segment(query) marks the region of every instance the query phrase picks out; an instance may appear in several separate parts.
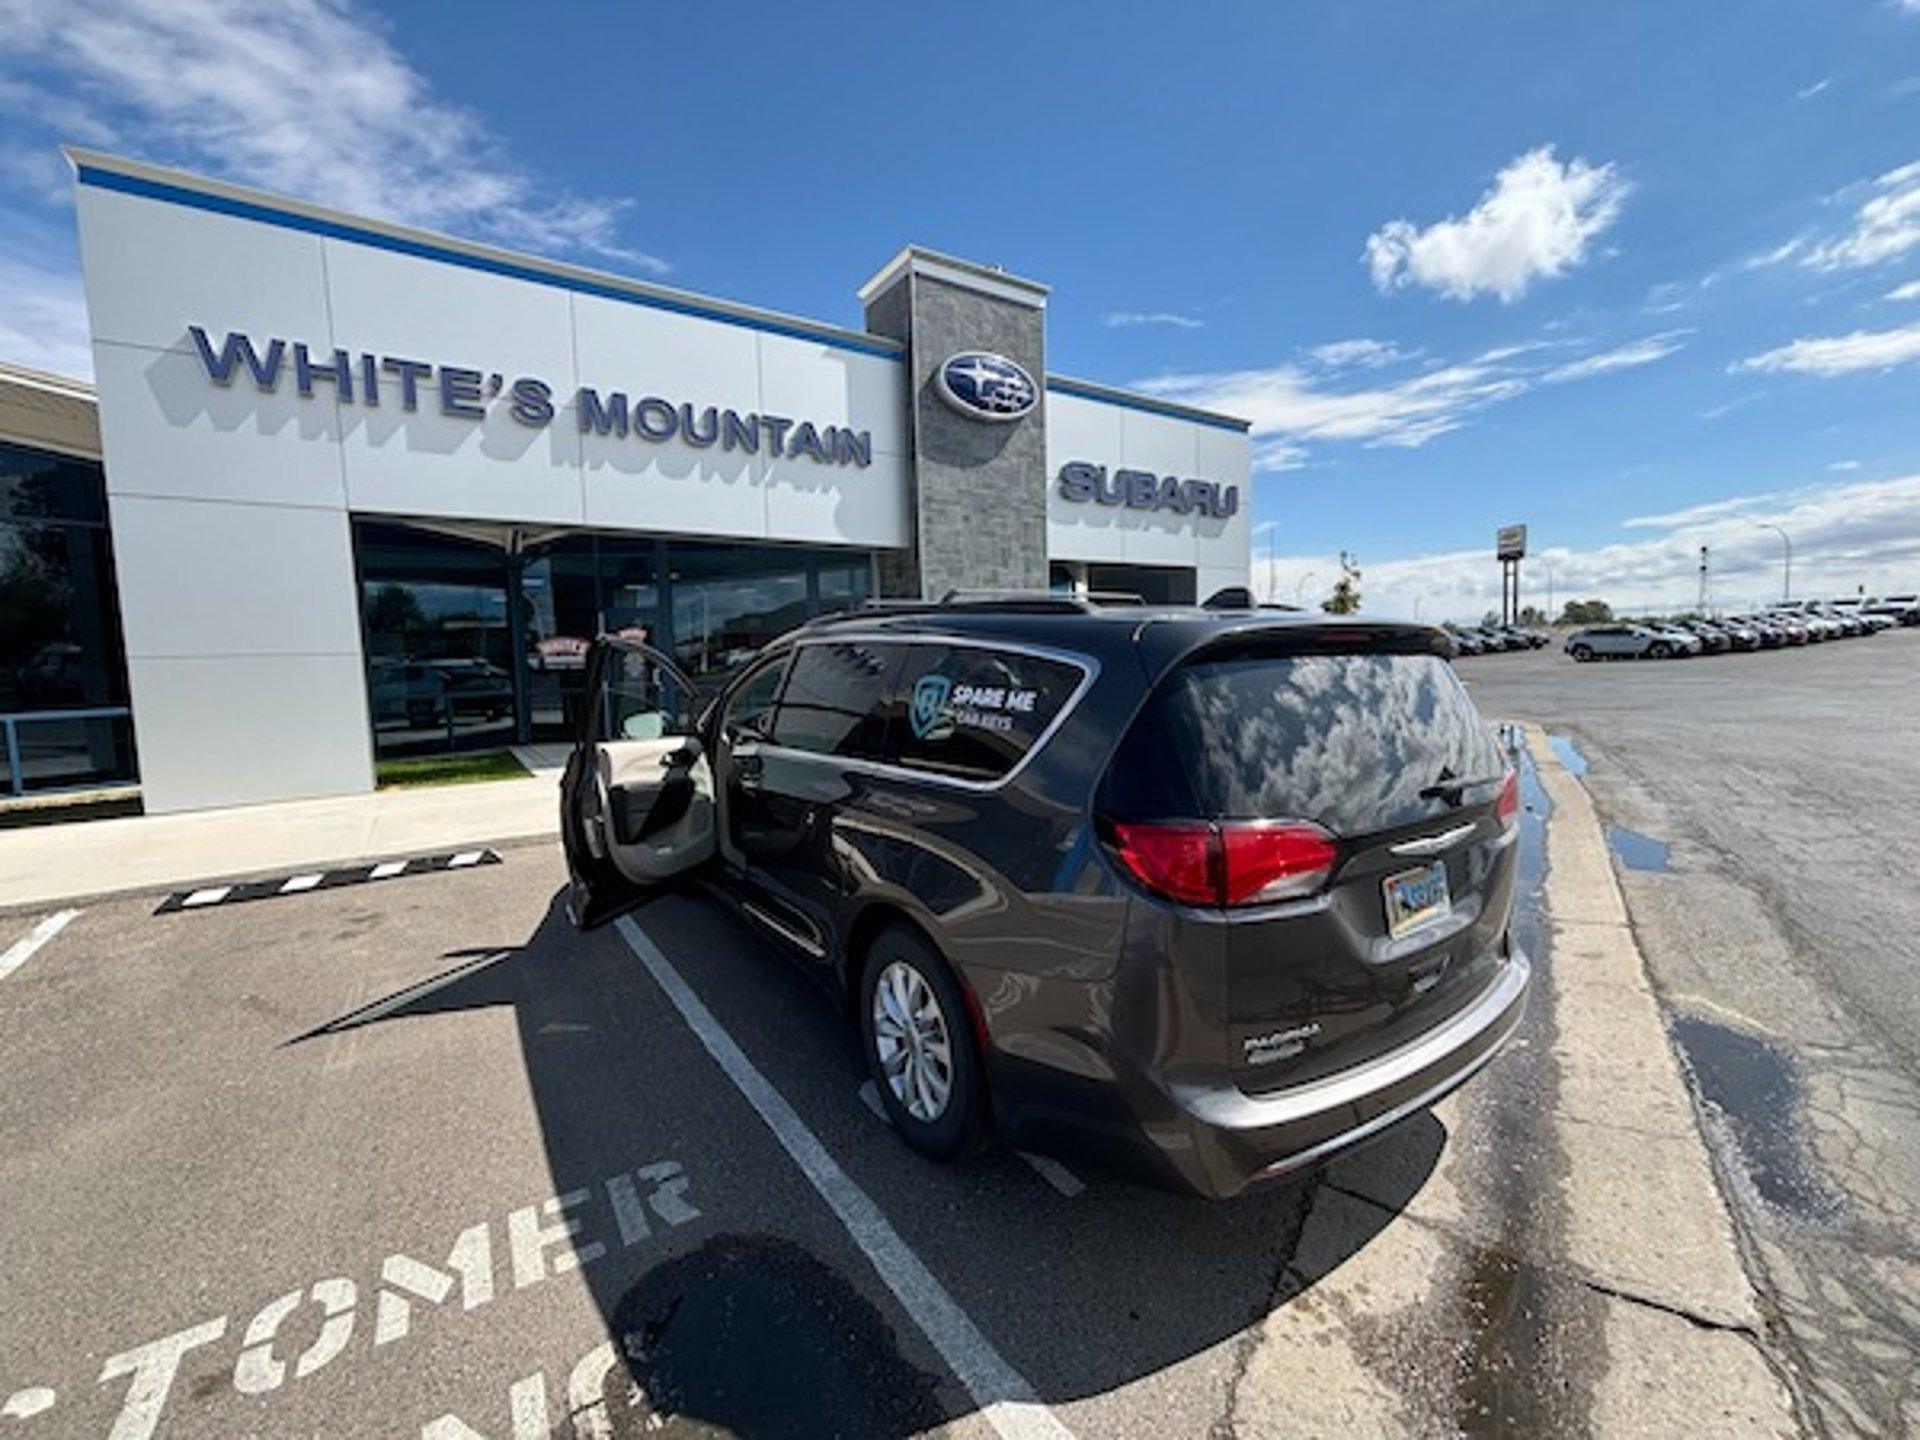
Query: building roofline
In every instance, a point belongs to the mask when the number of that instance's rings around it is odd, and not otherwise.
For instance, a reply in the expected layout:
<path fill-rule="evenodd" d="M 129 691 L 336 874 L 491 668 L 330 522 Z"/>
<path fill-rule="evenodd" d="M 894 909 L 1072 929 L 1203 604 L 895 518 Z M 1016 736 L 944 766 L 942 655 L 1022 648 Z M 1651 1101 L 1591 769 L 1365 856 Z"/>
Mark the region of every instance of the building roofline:
<path fill-rule="evenodd" d="M 962 259 L 915 244 L 909 244 L 898 252 L 857 291 L 858 297 L 864 306 L 909 274 L 919 274 L 1037 309 L 1044 309 L 1050 290 L 1046 285 L 1017 276 L 996 267 Z"/>
<path fill-rule="evenodd" d="M 1243 418 L 1168 401 L 1084 380 L 1048 373 L 1045 378 L 1045 386 L 1049 390 L 1076 397 L 1138 410 L 1243 433 L 1250 431 L 1251 422 Z"/>
<path fill-rule="evenodd" d="M 96 388 L 92 382 L 76 378 L 63 376 L 0 360 L 0 384 L 8 384 L 31 388 L 68 398 L 90 402 L 96 401 Z"/>
<path fill-rule="evenodd" d="M 255 189 L 70 145 L 63 151 L 75 170 L 77 183 L 321 235 L 571 290 L 893 359 L 904 358 L 905 346 L 886 338 L 646 282 L 615 274 L 349 213 Z"/>

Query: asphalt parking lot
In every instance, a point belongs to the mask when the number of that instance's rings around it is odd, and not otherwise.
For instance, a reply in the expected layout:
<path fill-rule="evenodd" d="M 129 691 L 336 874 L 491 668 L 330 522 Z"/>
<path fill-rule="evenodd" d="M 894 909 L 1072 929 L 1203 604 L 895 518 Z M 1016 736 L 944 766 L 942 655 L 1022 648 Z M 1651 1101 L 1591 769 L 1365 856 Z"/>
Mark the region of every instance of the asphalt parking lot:
<path fill-rule="evenodd" d="M 1913 746 L 1920 705 L 1920 632 L 1905 630 L 1796 651 L 1580 666 L 1555 650 L 1462 659 L 1457 665 L 1484 713 L 1531 720 L 1570 742 L 1602 819 L 1610 825 L 1628 911 L 1713 1141 L 1721 1177 L 1741 1222 L 1749 1265 L 1796 1366 L 1804 1405 L 1827 1434 L 1920 1434 L 1920 1050 L 1920 892 L 1911 881 L 1913 818 L 1920 810 L 1920 757 Z"/>
<path fill-rule="evenodd" d="M 1517 1043 L 1473 1085 L 1320 1175 L 1216 1206 L 999 1151 L 953 1168 L 929 1165 L 895 1142 L 859 1094 L 865 1077 L 849 1033 L 821 994 L 708 896 L 672 895 L 641 909 L 634 926 L 578 935 L 564 917 L 557 846 L 506 847 L 501 862 L 155 914 L 157 894 L 5 916 L 17 962 L 0 988 L 0 1189 L 8 1198 L 0 1256 L 0 1424 L 25 1436 L 576 1436 L 1541 1434 L 1676 1433 L 1698 1415 L 1723 1434 L 1776 1433 L 1772 1346 L 1755 1321 L 1706 1176 L 1664 1161 L 1694 1137 L 1684 1102 L 1628 1102 L 1615 1031 L 1577 1029 L 1562 1006 L 1541 892 L 1549 838 L 1572 835 L 1530 779 L 1517 932 L 1538 963 L 1538 993 Z M 1618 1155 L 1644 1155 L 1642 1183 L 1620 1190 Z"/>
<path fill-rule="evenodd" d="M 9 1200 L 0 1394 L 21 1435 L 474 1435 L 619 1434 L 905 1434 L 941 1428 L 1031 1434 L 1136 1434 L 1145 1417 L 1217 1417 L 1235 1376 L 1235 1337 L 1268 1309 L 1300 1228 L 1305 1192 L 1293 1186 L 1223 1207 L 1032 1165 L 1005 1151 L 953 1169 L 927 1165 L 895 1142 L 860 1098 L 861 1062 L 826 1002 L 711 900 L 669 897 L 640 913 L 641 932 L 755 1065 L 897 1244 L 843 1223 L 727 1077 L 619 931 L 577 935 L 563 915 L 556 848 L 510 849 L 503 865 L 157 916 L 150 896 L 87 907 L 9 981 L 0 1026 L 0 1177 Z M 1429 1118 L 1372 1152 L 1371 1164 L 1418 1177 L 1430 1169 L 1445 1132 Z M 972 1390 L 911 1319 L 945 1313 L 927 1280 L 974 1329 L 956 1340 Z M 671 1424 L 629 1406 L 628 1369 Z"/>

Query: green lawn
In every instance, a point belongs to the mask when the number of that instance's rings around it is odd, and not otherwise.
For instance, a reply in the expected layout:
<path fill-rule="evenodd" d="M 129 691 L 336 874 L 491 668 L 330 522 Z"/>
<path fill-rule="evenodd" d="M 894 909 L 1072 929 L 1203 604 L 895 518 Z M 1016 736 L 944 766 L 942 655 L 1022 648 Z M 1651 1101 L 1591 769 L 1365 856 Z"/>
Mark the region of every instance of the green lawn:
<path fill-rule="evenodd" d="M 525 778 L 529 773 L 507 749 L 414 759 L 379 761 L 376 766 L 377 784 L 380 789 L 407 787 L 448 785 Z"/>

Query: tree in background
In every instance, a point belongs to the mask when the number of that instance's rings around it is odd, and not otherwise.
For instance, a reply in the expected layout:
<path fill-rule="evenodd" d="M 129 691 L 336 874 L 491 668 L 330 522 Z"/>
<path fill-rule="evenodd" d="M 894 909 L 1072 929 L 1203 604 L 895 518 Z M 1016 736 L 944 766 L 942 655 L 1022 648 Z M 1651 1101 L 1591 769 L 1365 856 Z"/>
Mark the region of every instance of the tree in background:
<path fill-rule="evenodd" d="M 1354 614 L 1361 609 L 1361 595 L 1359 587 L 1361 572 L 1355 555 L 1342 550 L 1339 561 L 1342 573 L 1330 596 L 1322 602 L 1322 608 L 1325 613 L 1340 615 Z"/>
<path fill-rule="evenodd" d="M 1569 600 L 1564 606 L 1560 623 L 1574 625 L 1609 623 L 1615 618 L 1609 603 L 1599 599 Z"/>

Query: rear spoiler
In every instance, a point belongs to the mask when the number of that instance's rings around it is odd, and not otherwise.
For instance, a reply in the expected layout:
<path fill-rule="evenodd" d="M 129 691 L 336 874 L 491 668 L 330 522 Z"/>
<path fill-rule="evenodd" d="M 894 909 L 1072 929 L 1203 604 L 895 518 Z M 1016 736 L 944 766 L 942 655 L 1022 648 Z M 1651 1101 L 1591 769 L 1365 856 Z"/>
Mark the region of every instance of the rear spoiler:
<path fill-rule="evenodd" d="M 1327 616 L 1281 618 L 1263 614 L 1239 620 L 1222 619 L 1198 624 L 1176 620 L 1145 620 L 1135 634 L 1144 668 L 1155 682 L 1178 665 L 1201 661 L 1322 654 L 1432 655 L 1449 660 L 1457 653 L 1452 639 L 1436 627 L 1399 621 L 1376 621 Z"/>

